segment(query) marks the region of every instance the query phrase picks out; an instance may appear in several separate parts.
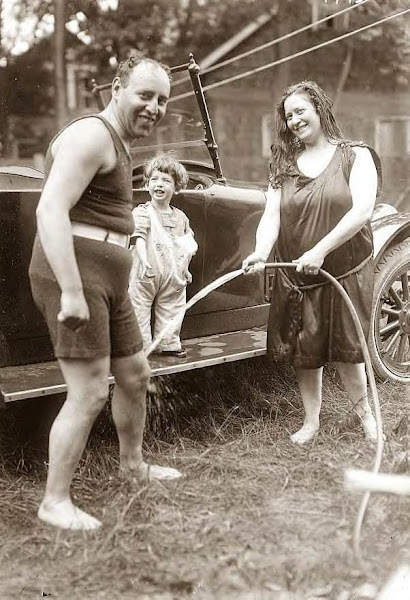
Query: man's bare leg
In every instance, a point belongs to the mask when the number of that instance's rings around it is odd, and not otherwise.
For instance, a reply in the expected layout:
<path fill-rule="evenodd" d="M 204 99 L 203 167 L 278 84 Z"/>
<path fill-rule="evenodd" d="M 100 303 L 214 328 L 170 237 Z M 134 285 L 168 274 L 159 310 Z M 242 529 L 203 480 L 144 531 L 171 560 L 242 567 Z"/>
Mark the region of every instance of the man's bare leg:
<path fill-rule="evenodd" d="M 304 422 L 302 428 L 295 433 L 290 437 L 291 441 L 298 444 L 303 444 L 312 440 L 319 430 L 319 416 L 321 407 L 322 395 L 322 382 L 323 368 L 317 369 L 296 369 L 296 374 L 299 387 L 305 412 Z"/>
<path fill-rule="evenodd" d="M 368 400 L 367 383 L 367 378 L 364 363 L 352 364 L 337 362 L 336 365 L 345 388 L 354 406 L 356 412 L 361 420 L 362 426 L 367 440 L 373 441 L 377 440 L 377 428 L 376 421 L 374 417 Z"/>
<path fill-rule="evenodd" d="M 146 395 L 150 374 L 150 370 L 148 362 L 143 351 L 131 356 L 112 359 L 111 364 L 111 370 L 116 382 L 112 403 L 112 412 L 119 439 L 120 451 L 120 474 L 126 479 L 136 482 L 146 482 L 153 479 L 174 479 L 180 477 L 181 473 L 175 469 L 156 465 L 149 465 L 143 461 L 142 452 L 142 445 L 146 414 Z"/>
<path fill-rule="evenodd" d="M 60 528 L 76 530 L 90 530 L 98 528 L 101 524 L 98 520 L 76 507 L 72 502 L 69 491 L 74 474 L 87 442 L 92 425 L 107 400 L 108 394 L 109 357 L 101 359 L 91 360 L 63 359 L 59 361 L 68 389 L 67 398 L 51 428 L 49 442 L 49 468 L 45 494 L 38 511 L 39 518 L 48 523 Z"/>

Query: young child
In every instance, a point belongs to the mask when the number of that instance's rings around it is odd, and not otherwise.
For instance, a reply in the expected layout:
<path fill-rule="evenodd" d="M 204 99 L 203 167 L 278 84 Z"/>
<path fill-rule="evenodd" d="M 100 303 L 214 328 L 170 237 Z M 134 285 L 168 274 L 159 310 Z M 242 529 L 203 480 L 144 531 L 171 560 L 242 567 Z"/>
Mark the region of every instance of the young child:
<path fill-rule="evenodd" d="M 186 302 L 186 286 L 193 280 L 188 268 L 192 256 L 196 253 L 197 247 L 187 216 L 180 210 L 170 204 L 174 195 L 187 186 L 188 175 L 183 165 L 170 153 L 161 153 L 147 163 L 144 172 L 144 180 L 152 200 L 135 208 L 133 214 L 135 227 L 132 239 L 136 239 L 130 281 L 129 292 L 141 331 L 145 350 L 152 343 L 151 312 L 154 307 L 154 340 L 169 323 L 170 319 L 175 319 L 176 329 L 161 340 L 156 351 L 170 356 L 185 357 L 187 352 L 182 348 L 179 336 Z"/>

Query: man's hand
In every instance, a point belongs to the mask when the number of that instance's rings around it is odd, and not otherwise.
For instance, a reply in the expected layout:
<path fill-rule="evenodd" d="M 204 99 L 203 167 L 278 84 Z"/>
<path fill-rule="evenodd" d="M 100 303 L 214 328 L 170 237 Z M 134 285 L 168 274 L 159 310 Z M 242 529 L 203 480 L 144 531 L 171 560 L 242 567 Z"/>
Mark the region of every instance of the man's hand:
<path fill-rule="evenodd" d="M 61 309 L 58 315 L 58 321 L 70 329 L 76 331 L 88 322 L 90 317 L 89 309 L 84 294 L 82 290 L 77 292 L 62 292 L 61 297 Z"/>
<path fill-rule="evenodd" d="M 252 274 L 264 272 L 266 259 L 259 254 L 254 252 L 245 258 L 242 264 L 242 268 L 243 268 L 246 274 Z"/>

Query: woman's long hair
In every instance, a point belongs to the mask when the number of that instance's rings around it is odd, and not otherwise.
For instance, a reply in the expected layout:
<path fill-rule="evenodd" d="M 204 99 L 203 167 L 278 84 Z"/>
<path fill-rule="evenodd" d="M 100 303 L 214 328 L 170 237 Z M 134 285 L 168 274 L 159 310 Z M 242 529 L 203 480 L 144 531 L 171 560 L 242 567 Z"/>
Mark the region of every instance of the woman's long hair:
<path fill-rule="evenodd" d="M 313 81 L 302 81 L 285 89 L 281 99 L 275 110 L 274 128 L 275 140 L 271 147 L 272 157 L 270 165 L 270 182 L 272 186 L 276 188 L 281 187 L 285 178 L 295 175 L 294 163 L 298 154 L 303 150 L 304 144 L 292 133 L 288 127 L 285 115 L 284 104 L 287 98 L 294 94 L 303 94 L 310 100 L 319 116 L 322 129 L 324 134 L 329 141 L 337 141 L 343 139 L 343 135 L 340 128 L 337 123 L 332 110 L 332 102 L 320 86 Z"/>

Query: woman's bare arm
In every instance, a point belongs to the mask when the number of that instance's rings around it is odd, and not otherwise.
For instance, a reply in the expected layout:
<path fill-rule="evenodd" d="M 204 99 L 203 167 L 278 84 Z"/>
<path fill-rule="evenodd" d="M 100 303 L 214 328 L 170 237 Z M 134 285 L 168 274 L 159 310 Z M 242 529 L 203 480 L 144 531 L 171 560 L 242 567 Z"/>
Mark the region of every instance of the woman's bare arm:
<path fill-rule="evenodd" d="M 269 187 L 266 196 L 266 204 L 264 212 L 258 226 L 256 234 L 256 243 L 254 252 L 247 257 L 243 262 L 243 268 L 246 269 L 258 263 L 266 261 L 278 237 L 280 225 L 280 210 L 281 190 Z"/>

